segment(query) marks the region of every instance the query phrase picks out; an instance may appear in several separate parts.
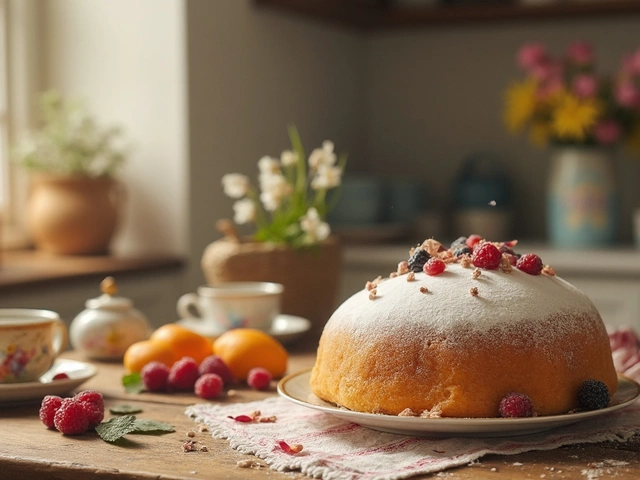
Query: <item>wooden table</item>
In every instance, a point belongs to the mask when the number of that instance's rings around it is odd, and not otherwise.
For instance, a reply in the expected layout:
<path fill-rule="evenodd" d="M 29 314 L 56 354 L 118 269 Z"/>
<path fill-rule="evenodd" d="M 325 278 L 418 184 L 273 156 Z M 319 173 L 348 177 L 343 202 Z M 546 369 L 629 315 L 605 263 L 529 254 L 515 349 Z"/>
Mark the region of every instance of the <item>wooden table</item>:
<path fill-rule="evenodd" d="M 168 422 L 176 428 L 175 432 L 159 436 L 129 435 L 126 447 L 105 443 L 95 432 L 77 436 L 64 436 L 43 426 L 38 417 L 39 404 L 0 408 L 0 479 L 24 478 L 69 480 L 74 479 L 252 479 L 263 478 L 299 480 L 310 478 L 298 473 L 280 473 L 269 469 L 265 463 L 255 457 L 241 454 L 230 448 L 227 441 L 214 439 L 207 432 L 199 432 L 196 424 L 183 414 L 187 405 L 202 402 L 196 396 L 188 394 L 126 394 L 119 383 L 124 370 L 120 364 L 98 363 L 99 374 L 81 386 L 80 389 L 93 389 L 104 393 L 106 409 L 124 403 L 141 407 L 143 411 L 138 417 Z M 608 442 L 592 445 L 577 445 L 544 452 L 533 452 L 510 456 L 490 455 L 471 465 L 448 470 L 440 474 L 438 478 L 467 479 L 523 479 L 527 478 L 560 479 L 592 479 L 597 478 L 640 479 L 640 433 L 627 443 Z M 259 392 L 238 388 L 236 396 L 223 400 L 243 402 L 257 400 L 269 395 L 275 395 L 275 391 Z M 296 354 L 291 357 L 290 372 L 313 365 L 313 354 Z M 183 445 L 189 439 L 186 434 L 191 430 L 195 431 L 195 441 L 208 447 L 208 451 L 184 452 Z M 237 463 L 247 459 L 255 460 L 254 468 L 240 468 Z M 80 360 L 77 355 L 70 353 L 66 357 Z"/>

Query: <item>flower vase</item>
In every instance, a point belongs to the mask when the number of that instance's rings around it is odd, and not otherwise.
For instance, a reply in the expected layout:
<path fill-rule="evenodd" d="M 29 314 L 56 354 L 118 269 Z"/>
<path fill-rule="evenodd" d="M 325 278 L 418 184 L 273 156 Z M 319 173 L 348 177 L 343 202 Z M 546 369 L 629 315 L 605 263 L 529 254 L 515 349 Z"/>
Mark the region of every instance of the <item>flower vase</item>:
<path fill-rule="evenodd" d="M 337 306 L 342 269 L 342 252 L 340 243 L 336 238 L 330 237 L 319 244 L 308 248 L 295 249 L 287 246 L 253 241 L 231 236 L 227 236 L 208 245 L 202 256 L 201 267 L 206 280 L 209 285 L 225 282 L 248 281 L 269 281 L 283 284 L 282 313 L 309 319 L 312 325 L 310 330 L 305 336 L 306 340 L 313 342 L 318 340 L 326 322 Z"/>
<path fill-rule="evenodd" d="M 554 246 L 566 248 L 593 248 L 609 246 L 615 242 L 617 230 L 617 195 L 612 154 L 609 150 L 593 147 L 567 147 L 556 149 L 552 155 L 548 188 L 547 209 L 548 232 L 551 242 Z"/>

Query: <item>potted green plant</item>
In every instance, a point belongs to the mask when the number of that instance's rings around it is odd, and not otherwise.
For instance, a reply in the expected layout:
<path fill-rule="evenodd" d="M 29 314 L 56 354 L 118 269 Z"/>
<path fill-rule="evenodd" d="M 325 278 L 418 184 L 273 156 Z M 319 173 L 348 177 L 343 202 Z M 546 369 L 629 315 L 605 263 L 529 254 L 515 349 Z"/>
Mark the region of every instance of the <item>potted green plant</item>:
<path fill-rule="evenodd" d="M 57 254 L 105 254 L 115 233 L 122 204 L 121 184 L 116 180 L 116 174 L 126 160 L 126 150 L 122 145 L 122 131 L 117 127 L 104 128 L 99 126 L 84 104 L 76 100 L 66 99 L 54 90 L 41 94 L 40 101 L 41 126 L 27 134 L 13 151 L 15 161 L 30 174 L 30 191 L 26 214 L 27 226 L 33 242 L 37 249 Z"/>
<path fill-rule="evenodd" d="M 205 249 L 201 263 L 204 275 L 209 284 L 233 281 L 270 281 L 283 284 L 282 312 L 286 314 L 301 316 L 313 322 L 310 337 L 318 336 L 336 305 L 342 266 L 342 254 L 339 241 L 331 233 L 326 217 L 332 203 L 327 198 L 327 192 L 340 186 L 347 155 L 336 156 L 332 142 L 326 141 L 307 156 L 296 128 L 289 127 L 291 149 L 283 151 L 280 158 L 265 156 L 258 161 L 258 187 L 254 186 L 246 175 L 235 173 L 224 175 L 221 182 L 224 192 L 236 201 L 233 206 L 235 224 L 254 224 L 255 230 L 252 236 L 240 238 L 231 220 L 220 220 L 218 227 L 226 236 L 212 243 Z"/>

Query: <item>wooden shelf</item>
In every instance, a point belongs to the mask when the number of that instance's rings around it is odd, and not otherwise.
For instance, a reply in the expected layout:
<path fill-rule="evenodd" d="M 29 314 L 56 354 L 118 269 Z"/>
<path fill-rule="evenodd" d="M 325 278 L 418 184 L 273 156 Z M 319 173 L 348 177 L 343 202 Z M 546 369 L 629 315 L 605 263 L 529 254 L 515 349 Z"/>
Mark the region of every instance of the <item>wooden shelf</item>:
<path fill-rule="evenodd" d="M 529 5 L 512 2 L 478 3 L 463 3 L 451 5 L 417 6 L 396 5 L 392 2 L 378 2 L 371 0 L 254 0 L 255 4 L 261 7 L 279 9 L 306 16 L 363 29 L 413 28 L 423 26 L 441 26 L 462 23 L 481 23 L 507 21 L 536 21 L 552 19 L 565 19 L 583 17 L 597 17 L 619 15 L 640 14 L 640 0 L 559 0 L 553 3 Z"/>

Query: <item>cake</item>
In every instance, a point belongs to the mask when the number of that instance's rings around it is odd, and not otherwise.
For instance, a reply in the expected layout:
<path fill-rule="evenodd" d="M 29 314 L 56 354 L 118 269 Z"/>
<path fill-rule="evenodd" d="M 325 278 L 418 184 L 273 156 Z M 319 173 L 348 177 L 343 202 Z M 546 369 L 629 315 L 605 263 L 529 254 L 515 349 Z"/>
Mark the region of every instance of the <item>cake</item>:
<path fill-rule="evenodd" d="M 581 291 L 559 277 L 534 254 L 517 255 L 514 242 L 492 243 L 461 237 L 449 249 L 434 240 L 428 240 L 410 252 L 409 261 L 400 261 L 397 270 L 385 278 L 379 277 L 341 304 L 327 322 L 319 342 L 316 361 L 311 373 L 310 386 L 316 397 L 357 412 L 430 417 L 507 417 L 500 407 L 502 400 L 515 393 L 531 400 L 531 411 L 526 416 L 564 414 L 584 407 L 578 400 L 578 393 L 585 381 L 598 384 L 611 396 L 617 390 L 617 376 L 613 364 L 607 331 L 595 306 Z"/>

